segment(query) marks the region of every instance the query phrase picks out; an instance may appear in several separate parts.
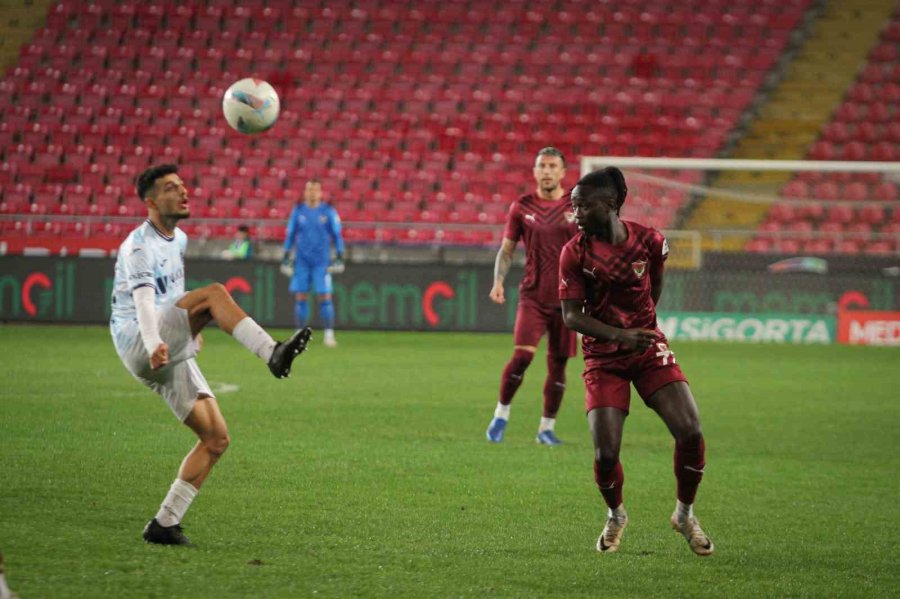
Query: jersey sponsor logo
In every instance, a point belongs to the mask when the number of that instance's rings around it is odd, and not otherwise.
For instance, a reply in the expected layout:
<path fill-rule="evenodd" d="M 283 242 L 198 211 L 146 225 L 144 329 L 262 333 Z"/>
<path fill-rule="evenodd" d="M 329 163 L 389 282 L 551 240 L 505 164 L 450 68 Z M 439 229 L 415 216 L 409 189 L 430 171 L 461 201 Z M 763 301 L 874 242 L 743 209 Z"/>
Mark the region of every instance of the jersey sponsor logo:
<path fill-rule="evenodd" d="M 155 278 L 157 289 L 161 295 L 165 295 L 167 292 L 170 286 L 176 284 L 184 278 L 184 269 L 182 268 L 170 274 L 160 276 Z"/>
<path fill-rule="evenodd" d="M 646 272 L 647 260 L 642 260 L 638 261 L 632 262 L 632 267 L 634 272 L 638 278 L 642 278 Z"/>
<path fill-rule="evenodd" d="M 526 214 L 524 218 L 528 221 L 533 223 L 536 222 L 536 218 L 534 214 Z"/>

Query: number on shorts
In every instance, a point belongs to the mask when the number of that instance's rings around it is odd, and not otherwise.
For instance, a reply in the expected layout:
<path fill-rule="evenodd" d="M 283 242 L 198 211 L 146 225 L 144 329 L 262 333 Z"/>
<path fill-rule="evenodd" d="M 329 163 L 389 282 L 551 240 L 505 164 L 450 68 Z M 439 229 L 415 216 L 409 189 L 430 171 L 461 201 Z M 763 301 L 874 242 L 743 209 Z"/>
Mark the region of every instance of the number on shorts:
<path fill-rule="evenodd" d="M 656 343 L 657 347 L 659 351 L 656 354 L 656 356 L 661 358 L 661 364 L 663 365 L 674 364 L 676 360 L 674 354 L 668 347 L 666 343 Z"/>

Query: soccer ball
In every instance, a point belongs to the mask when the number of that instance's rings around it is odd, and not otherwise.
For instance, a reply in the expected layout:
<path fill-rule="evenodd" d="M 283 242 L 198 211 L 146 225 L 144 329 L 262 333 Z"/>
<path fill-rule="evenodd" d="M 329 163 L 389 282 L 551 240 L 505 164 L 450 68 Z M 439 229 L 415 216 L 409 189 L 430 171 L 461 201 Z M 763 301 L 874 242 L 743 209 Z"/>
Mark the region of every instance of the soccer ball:
<path fill-rule="evenodd" d="M 225 92 L 222 103 L 224 116 L 229 125 L 238 132 L 249 134 L 255 134 L 263 132 L 271 128 L 275 123 L 278 117 L 280 109 L 280 104 L 278 96 L 274 88 L 268 83 L 260 79 L 246 78 L 233 83 Z"/>

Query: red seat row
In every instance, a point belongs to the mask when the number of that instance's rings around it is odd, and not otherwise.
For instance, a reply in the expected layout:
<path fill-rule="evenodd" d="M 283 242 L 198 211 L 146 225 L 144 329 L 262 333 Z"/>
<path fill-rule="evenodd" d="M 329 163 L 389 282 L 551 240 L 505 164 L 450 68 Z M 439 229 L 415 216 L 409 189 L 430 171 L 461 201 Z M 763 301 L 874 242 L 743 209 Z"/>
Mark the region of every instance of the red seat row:
<path fill-rule="evenodd" d="M 46 26 L 22 49 L 17 67 L 0 80 L 0 93 L 11 99 L 0 118 L 0 184 L 7 209 L 25 210 L 20 185 L 29 185 L 27 212 L 129 214 L 139 211 L 131 190 L 135 174 L 151 162 L 177 161 L 197 188 L 196 212 L 214 219 L 229 213 L 239 218 L 281 217 L 287 197 L 305 177 L 320 176 L 333 200 L 357 219 L 397 221 L 501 223 L 506 202 L 530 185 L 529 172 L 535 150 L 546 145 L 559 145 L 574 166 L 581 155 L 660 155 L 710 157 L 721 149 L 810 6 L 811 0 L 763 0 L 751 10 L 723 0 L 687 0 L 675 8 L 663 0 L 624 0 L 613 5 L 580 2 L 569 9 L 514 0 L 495 7 L 476 2 L 374 0 L 369 3 L 313 1 L 290 7 L 258 0 L 193 2 L 97 0 L 90 3 L 59 3 L 51 9 Z M 263 136 L 245 137 L 226 129 L 220 117 L 220 97 L 231 80 L 253 74 L 266 77 L 280 90 L 284 109 L 277 127 Z M 659 226 L 670 226 L 688 196 L 647 193 L 642 214 Z M 469 239 L 409 233 L 396 241 L 409 243 Z"/>

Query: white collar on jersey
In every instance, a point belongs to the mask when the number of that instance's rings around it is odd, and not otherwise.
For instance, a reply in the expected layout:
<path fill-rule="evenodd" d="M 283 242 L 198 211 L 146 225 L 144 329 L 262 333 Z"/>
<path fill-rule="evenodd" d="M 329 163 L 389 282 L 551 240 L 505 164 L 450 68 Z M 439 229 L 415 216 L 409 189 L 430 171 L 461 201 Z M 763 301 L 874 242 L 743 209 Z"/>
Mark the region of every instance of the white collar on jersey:
<path fill-rule="evenodd" d="M 174 235 L 170 237 L 166 235 L 158 229 L 149 217 L 146 221 L 159 236 L 165 240 L 169 242 L 173 241 L 175 239 Z"/>

